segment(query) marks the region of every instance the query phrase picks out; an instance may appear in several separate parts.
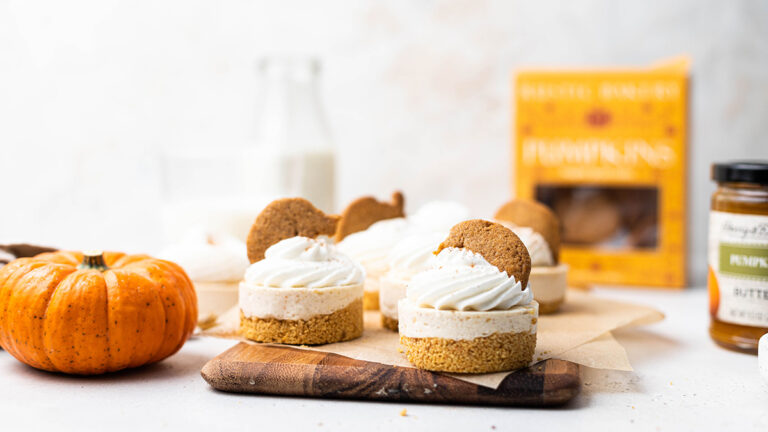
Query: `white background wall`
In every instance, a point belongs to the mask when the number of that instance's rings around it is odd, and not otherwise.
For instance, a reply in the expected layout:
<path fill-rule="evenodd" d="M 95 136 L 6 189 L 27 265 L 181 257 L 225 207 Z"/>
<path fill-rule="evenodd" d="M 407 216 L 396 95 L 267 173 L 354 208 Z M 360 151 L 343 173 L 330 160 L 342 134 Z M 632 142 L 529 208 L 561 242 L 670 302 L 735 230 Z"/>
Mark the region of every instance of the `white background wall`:
<path fill-rule="evenodd" d="M 684 52 L 693 58 L 692 129 L 689 158 L 691 259 L 694 281 L 703 281 L 708 200 L 713 187 L 708 174 L 711 161 L 768 156 L 768 3 L 762 1 L 496 1 L 474 0 L 420 1 L 178 1 L 0 1 L 0 180 L 5 188 L 0 196 L 0 242 L 23 240 L 74 248 L 93 247 L 155 252 L 160 246 L 161 165 L 158 161 L 164 147 L 235 146 L 252 136 L 255 86 L 254 59 L 266 53 L 285 52 L 316 53 L 324 61 L 323 96 L 339 152 L 338 195 L 340 204 L 363 193 L 388 194 L 395 186 L 405 190 L 412 208 L 432 198 L 463 200 L 478 215 L 488 216 L 510 193 L 510 72 L 520 66 L 641 65 Z"/>

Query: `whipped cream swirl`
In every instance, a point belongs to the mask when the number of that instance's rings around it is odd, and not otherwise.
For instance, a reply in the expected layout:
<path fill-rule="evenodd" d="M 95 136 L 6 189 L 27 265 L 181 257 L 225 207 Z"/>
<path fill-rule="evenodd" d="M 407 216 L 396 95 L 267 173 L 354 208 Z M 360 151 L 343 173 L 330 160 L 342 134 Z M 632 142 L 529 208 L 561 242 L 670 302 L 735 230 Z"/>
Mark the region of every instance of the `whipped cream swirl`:
<path fill-rule="evenodd" d="M 160 258 L 172 261 L 180 265 L 186 272 L 193 282 L 235 282 L 241 280 L 243 273 L 249 265 L 246 244 L 236 238 L 221 234 L 211 234 L 201 230 L 190 230 L 180 242 L 167 247 L 159 254 Z"/>
<path fill-rule="evenodd" d="M 388 270 L 388 254 L 393 246 L 408 233 L 409 224 L 405 218 L 394 218 L 380 221 L 373 224 L 366 230 L 351 234 L 343 239 L 337 246 L 340 251 L 360 262 L 365 269 L 369 277 L 379 278 Z"/>
<path fill-rule="evenodd" d="M 262 286 L 288 288 L 293 287 L 322 288 L 362 284 L 365 278 L 365 272 L 359 265 L 343 254 L 326 238 L 321 237 L 317 239 L 298 236 L 283 240 L 273 245 L 266 250 L 264 259 L 249 266 L 245 274 L 245 283 Z"/>
<path fill-rule="evenodd" d="M 548 243 L 541 234 L 528 227 L 521 227 L 515 226 L 510 228 L 521 240 L 528 250 L 531 260 L 531 266 L 550 266 L 554 265 L 553 255 Z"/>
<path fill-rule="evenodd" d="M 403 279 L 407 279 L 419 272 L 430 269 L 433 265 L 436 259 L 434 252 L 443 240 L 447 237 L 448 233 L 433 232 L 435 233 L 425 233 L 412 235 L 403 239 L 393 247 L 389 255 L 389 259 L 390 275 Z"/>
<path fill-rule="evenodd" d="M 413 276 L 407 288 L 407 298 L 417 306 L 444 310 L 473 311 L 508 310 L 515 306 L 528 304 L 534 299 L 530 286 L 525 289 L 520 282 L 486 261 L 481 255 L 465 249 L 453 248 L 446 248 L 439 253 L 432 268 Z"/>

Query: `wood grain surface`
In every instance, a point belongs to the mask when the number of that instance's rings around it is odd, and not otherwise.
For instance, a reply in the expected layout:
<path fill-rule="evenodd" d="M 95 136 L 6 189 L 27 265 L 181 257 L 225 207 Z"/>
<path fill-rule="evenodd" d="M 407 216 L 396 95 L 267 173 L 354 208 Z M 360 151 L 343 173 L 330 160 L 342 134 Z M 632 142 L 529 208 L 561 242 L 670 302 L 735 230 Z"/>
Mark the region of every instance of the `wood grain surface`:
<path fill-rule="evenodd" d="M 550 359 L 509 375 L 496 390 L 463 381 L 446 375 L 410 368 L 398 367 L 353 359 L 335 354 L 304 350 L 282 346 L 257 345 L 241 342 L 207 363 L 201 371 L 203 377 L 214 389 L 229 392 L 276 395 L 387 401 L 517 406 L 550 406 L 564 404 L 578 394 L 580 387 L 579 365 L 570 362 Z"/>

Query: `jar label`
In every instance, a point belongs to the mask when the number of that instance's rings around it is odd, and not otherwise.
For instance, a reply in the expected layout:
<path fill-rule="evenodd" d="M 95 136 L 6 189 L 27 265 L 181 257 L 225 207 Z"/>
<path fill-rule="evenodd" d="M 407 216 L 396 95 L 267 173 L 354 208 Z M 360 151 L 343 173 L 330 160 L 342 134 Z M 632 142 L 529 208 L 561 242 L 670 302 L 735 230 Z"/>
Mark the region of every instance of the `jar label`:
<path fill-rule="evenodd" d="M 722 321 L 736 324 L 759 327 L 768 327 L 768 216 L 740 214 L 712 211 L 710 215 L 710 226 L 708 252 L 708 261 L 711 274 L 709 279 L 710 301 L 710 310 Z"/>

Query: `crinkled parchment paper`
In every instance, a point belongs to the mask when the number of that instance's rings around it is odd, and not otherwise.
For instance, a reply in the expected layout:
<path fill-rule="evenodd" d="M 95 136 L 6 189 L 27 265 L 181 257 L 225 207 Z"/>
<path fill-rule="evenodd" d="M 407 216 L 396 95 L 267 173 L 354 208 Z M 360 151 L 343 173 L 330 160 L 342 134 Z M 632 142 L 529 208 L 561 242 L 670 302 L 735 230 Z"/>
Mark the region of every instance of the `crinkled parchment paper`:
<path fill-rule="evenodd" d="M 569 290 L 566 302 L 557 314 L 540 316 L 538 321 L 537 342 L 534 362 L 552 358 L 565 360 L 595 368 L 628 371 L 632 369 L 624 349 L 613 337 L 610 332 L 618 328 L 649 324 L 664 319 L 662 313 L 650 307 L 608 300 L 575 290 Z M 399 338 L 397 334 L 381 327 L 379 312 L 365 312 L 365 332 L 362 337 L 352 341 L 316 346 L 297 346 L 296 348 L 333 353 L 356 359 L 404 367 L 412 367 L 399 349 Z M 238 335 L 239 312 L 236 308 L 219 318 L 219 324 L 202 332 L 202 335 L 246 340 Z M 506 376 L 513 372 L 484 374 L 450 374 L 459 379 L 496 389 Z"/>

